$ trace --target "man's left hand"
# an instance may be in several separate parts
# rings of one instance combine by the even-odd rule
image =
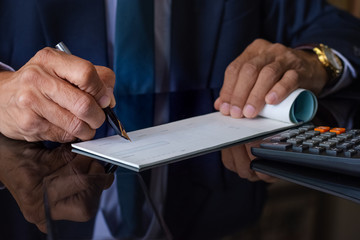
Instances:
[[[274,44],[262,39],[257,39],[245,49],[243,53],[234,60],[226,69],[224,81],[219,97],[214,104],[215,109],[219,110],[223,115],[230,115],[235,118],[255,118],[266,104],[278,104],[287,97],[290,93],[298,88],[303,88],[311,91],[316,94],[320,93],[328,80],[328,76],[325,69],[317,58],[316,54],[309,52],[290,48],[278,43]]]

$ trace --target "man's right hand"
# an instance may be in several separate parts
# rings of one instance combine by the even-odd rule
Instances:
[[[115,76],[111,69],[94,65],[87,61],[72,55],[67,54],[51,48],[43,48],[32,59],[16,72],[0,71],[0,132],[10,138],[29,141],[37,141],[48,140],[58,142],[70,142],[76,139],[89,140],[94,136],[96,129],[100,127],[105,120],[105,115],[101,108],[115,105],[115,99],[113,95],[113,89],[115,82]]]

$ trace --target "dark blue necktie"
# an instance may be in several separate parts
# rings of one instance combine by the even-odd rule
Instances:
[[[115,109],[116,113],[121,120],[126,130],[129,131],[151,126],[153,121],[153,100],[152,95],[154,91],[154,5],[153,0],[118,0],[116,23],[114,63],[114,69],[116,76],[116,80],[114,93],[117,101],[117,105]]]

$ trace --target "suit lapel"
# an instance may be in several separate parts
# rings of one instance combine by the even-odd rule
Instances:
[[[73,54],[88,60],[95,64],[102,65],[108,65],[107,54],[106,27],[104,1],[93,0],[37,0],[38,10],[43,31],[46,41],[47,46],[54,47],[58,42],[63,41],[69,48]]]

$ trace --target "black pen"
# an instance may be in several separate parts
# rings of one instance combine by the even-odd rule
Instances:
[[[110,107],[107,107],[103,109],[107,120],[111,126],[116,132],[119,135],[125,139],[131,141],[124,128],[113,111]],[[71,54],[71,52],[62,41],[55,46],[55,48],[68,54]]]

